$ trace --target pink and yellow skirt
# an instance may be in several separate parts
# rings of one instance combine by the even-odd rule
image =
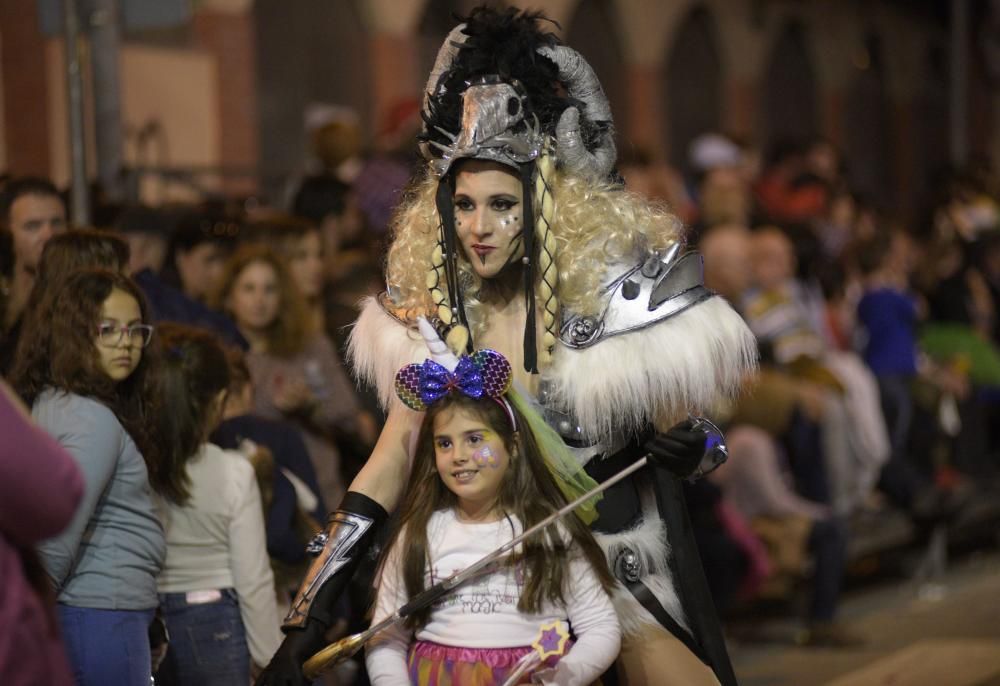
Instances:
[[[523,655],[533,651],[530,646],[510,648],[497,648],[485,649],[454,647],[423,641],[416,641],[411,645],[408,660],[410,683],[415,686],[501,686]],[[531,684],[530,672],[522,677],[518,684]]]

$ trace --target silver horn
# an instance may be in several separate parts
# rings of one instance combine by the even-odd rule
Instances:
[[[579,53],[571,48],[559,45],[539,47],[538,52],[555,63],[570,96],[584,103],[584,113],[591,122],[607,124],[607,128],[602,134],[601,139],[594,150],[589,150],[583,140],[579,127],[579,114],[574,107],[567,109],[561,116],[556,128],[556,134],[559,156],[562,162],[572,173],[598,180],[605,179],[615,165],[616,149],[614,141],[613,120],[608,100],[593,69]]]
[[[449,69],[456,54],[468,38],[463,32],[466,24],[462,23],[453,28],[443,43],[438,53],[433,67],[428,78],[423,97],[423,108],[427,112],[430,97],[435,94],[439,81],[444,73]]]

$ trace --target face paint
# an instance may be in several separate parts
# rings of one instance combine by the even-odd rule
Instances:
[[[488,445],[487,445],[473,453],[472,458],[475,464],[481,468],[487,467],[496,468],[499,466],[499,461],[497,457],[493,452]]]
[[[505,267],[512,263],[519,261],[522,256],[523,230],[517,233],[510,241],[508,251],[508,256],[504,266]]]
[[[494,278],[508,265],[519,259],[521,255],[511,255],[511,251],[519,248],[521,242],[511,240],[523,229],[519,220],[523,191],[521,178],[498,163],[478,160],[464,161],[456,174],[453,195],[455,227],[458,238],[473,269],[479,277],[487,279]]]

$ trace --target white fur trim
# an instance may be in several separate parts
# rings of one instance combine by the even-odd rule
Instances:
[[[627,548],[639,555],[640,579],[668,613],[684,628],[688,627],[679,597],[674,587],[668,562],[670,551],[665,525],[656,512],[655,496],[650,489],[643,489],[643,520],[632,529],[614,533],[594,532],[598,543],[602,548],[613,573],[619,555]],[[654,616],[641,605],[627,588],[619,582],[611,595],[624,635],[637,634],[645,625],[661,626]]]
[[[635,597],[624,585],[619,582],[614,589],[611,597],[624,637],[638,638],[646,627],[652,627],[663,628],[663,626]],[[671,599],[679,606],[679,601],[669,579],[661,575],[648,575],[641,580],[665,608],[669,607],[664,598]],[[686,630],[690,631],[685,619],[679,610],[668,609],[669,614]]]
[[[395,394],[395,376],[398,370],[407,364],[423,362],[429,355],[427,345],[417,330],[411,329],[385,312],[377,298],[369,297],[364,300],[360,315],[349,336],[347,353],[353,371],[360,380],[376,388],[382,407],[387,411],[392,405],[400,402]]]
[[[688,412],[704,412],[713,408],[720,400],[736,391],[747,373],[755,368],[757,352],[755,338],[740,316],[720,297],[713,297],[674,316],[643,329],[607,338],[588,348],[576,349],[559,346],[546,376],[551,380],[556,402],[571,413],[588,436],[599,439],[615,432],[638,430],[662,417],[682,417]]]

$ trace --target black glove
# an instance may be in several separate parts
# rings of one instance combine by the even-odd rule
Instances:
[[[318,651],[328,645],[325,636],[326,627],[320,622],[310,618],[302,629],[288,629],[285,638],[267,666],[255,682],[255,686],[310,686],[311,682],[303,676],[302,667],[303,663]]]
[[[698,424],[698,420],[690,418],[671,428],[664,433],[657,433],[645,443],[644,447],[656,465],[666,469],[679,478],[687,478],[696,472],[706,453],[706,432]]]

